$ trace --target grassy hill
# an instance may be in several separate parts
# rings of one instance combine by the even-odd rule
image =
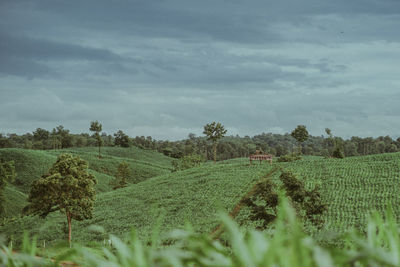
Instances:
[[[383,212],[389,203],[393,206],[395,215],[400,218],[400,201],[398,197],[400,192],[400,153],[340,159],[326,159],[318,157],[306,157],[302,160],[288,163],[256,164],[249,166],[247,159],[238,159],[221,162],[217,164],[209,163],[199,167],[179,172],[160,175],[122,189],[98,194],[93,219],[81,222],[73,222],[73,240],[84,242],[103,240],[104,236],[89,231],[89,226],[93,224],[103,226],[106,232],[124,236],[133,226],[142,238],[147,239],[160,214],[164,214],[162,229],[163,234],[174,228],[181,227],[190,222],[196,231],[209,232],[218,224],[215,214],[219,208],[229,212],[255,182],[269,173],[275,166],[293,170],[310,188],[320,184],[323,198],[328,205],[328,210],[324,216],[327,225],[321,230],[312,234],[317,235],[328,232],[342,233],[353,227],[362,228],[369,214],[374,210]],[[59,214],[53,214],[45,220],[29,217],[17,220],[4,226],[0,230],[8,235],[18,236],[25,228],[39,235],[39,239],[54,240],[61,239],[65,236],[63,232],[64,216]],[[271,175],[269,179],[278,180],[279,170]],[[243,221],[246,215],[244,212],[239,219]],[[85,151],[82,155],[95,152]]]
[[[55,161],[58,155],[62,153],[70,153],[81,157],[89,162],[89,170],[97,179],[98,183],[96,189],[98,193],[106,192],[111,190],[110,181],[113,180],[119,164],[124,160],[129,164],[131,171],[131,175],[128,180],[129,183],[137,183],[152,177],[168,173],[170,173],[172,159],[158,152],[132,148],[107,147],[102,149],[103,155],[100,160],[97,156],[97,152],[96,148],[69,149],[45,151],[18,149],[13,148],[9,149],[0,149],[0,157],[6,160],[14,160],[16,169],[17,176],[15,182],[11,185],[7,185],[5,193],[6,201],[5,205],[6,209],[6,217],[15,217],[21,214],[21,210],[26,204],[26,199],[32,181],[41,177],[41,175],[45,174]]]
[[[158,176],[130,186],[126,188],[99,194],[97,198],[93,219],[81,222],[73,222],[73,233],[76,240],[84,241],[103,239],[96,233],[92,233],[87,229],[91,224],[99,225],[105,228],[106,232],[122,236],[129,232],[133,226],[142,238],[148,238],[155,223],[160,214],[164,214],[163,234],[177,227],[183,227],[187,221],[193,225],[195,229],[202,232],[211,231],[218,223],[215,215],[219,208],[224,210],[231,209],[252,185],[256,181],[273,168],[268,164],[249,166],[248,161],[242,160],[238,162],[218,164],[207,163],[203,166],[175,173]],[[52,240],[63,238],[65,234],[62,229],[65,218],[60,214],[53,214],[45,220],[34,217],[28,217],[9,224],[1,229],[9,235],[18,236],[25,228],[36,234],[42,239]]]

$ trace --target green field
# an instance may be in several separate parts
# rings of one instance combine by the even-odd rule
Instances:
[[[152,177],[168,173],[170,173],[172,159],[154,151],[149,151],[136,148],[126,148],[108,147],[102,149],[102,159],[97,158],[98,153],[96,148],[87,148],[68,150],[57,150],[45,151],[18,149],[0,149],[0,157],[6,160],[14,160],[17,175],[14,183],[7,186],[5,191],[6,201],[5,205],[7,217],[18,217],[21,213],[22,208],[26,205],[26,200],[30,185],[32,181],[39,178],[48,171],[51,166],[56,160],[57,156],[62,153],[71,153],[79,156],[89,162],[89,171],[96,176],[98,183],[96,187],[98,194],[113,190],[109,183],[113,180],[118,166],[122,161],[126,161],[130,165],[131,174],[127,181],[132,184],[140,182]]]
[[[382,213],[390,203],[393,207],[396,218],[400,217],[399,199],[400,187],[400,153],[386,154],[342,159],[327,159],[320,157],[306,157],[299,161],[284,163],[275,162],[271,165],[266,163],[250,165],[247,159],[237,159],[216,163],[206,163],[199,167],[177,172],[170,173],[171,159],[159,153],[137,149],[108,148],[103,149],[104,157],[99,160],[96,156],[96,148],[67,150],[89,161],[91,170],[99,180],[97,199],[93,219],[80,222],[73,221],[73,240],[85,243],[103,241],[104,236],[88,230],[90,225],[101,225],[106,232],[123,237],[134,227],[142,239],[148,240],[157,219],[163,214],[162,236],[173,229],[182,227],[187,223],[192,224],[195,231],[209,233],[218,225],[217,210],[231,211],[245,193],[260,179],[275,170],[269,178],[279,183],[278,178],[280,174],[279,168],[290,169],[310,188],[320,184],[323,199],[327,203],[328,209],[324,215],[325,225],[321,230],[309,229],[312,234],[320,239],[331,233],[343,233],[353,228],[363,229],[370,213],[375,210]],[[8,149],[1,149],[0,156],[15,160],[19,179],[23,181],[23,185],[9,186],[6,192],[8,200],[6,204],[17,208],[8,208],[8,215],[17,216],[10,210],[16,210],[24,205],[23,195],[26,191],[28,182],[40,176],[62,151],[39,151]],[[39,240],[50,242],[64,239],[65,235],[63,231],[65,220],[64,215],[52,214],[45,219],[30,217],[12,220],[0,228],[1,233],[17,238],[26,228],[38,236]],[[131,185],[123,189],[112,191],[107,186],[108,180],[121,160],[127,161],[135,172],[130,179]],[[248,225],[245,210],[236,219],[241,223]],[[16,205],[16,201],[22,204]]]

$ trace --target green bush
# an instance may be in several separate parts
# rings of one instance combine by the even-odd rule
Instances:
[[[296,153],[293,153],[289,154],[282,156],[278,158],[278,162],[292,162],[297,160],[301,160],[302,159],[301,155],[300,155]]]
[[[343,152],[341,148],[340,147],[336,147],[332,154],[333,159],[334,158],[338,158],[343,159],[345,157]]]
[[[173,171],[172,169],[173,172],[181,170],[183,170],[202,165],[200,164],[206,161],[202,155],[193,154],[191,155],[185,156],[178,160],[176,160],[172,161]]]

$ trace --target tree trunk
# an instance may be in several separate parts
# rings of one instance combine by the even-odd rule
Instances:
[[[216,163],[217,157],[217,144],[218,143],[214,142],[213,147],[214,159],[214,163]]]
[[[99,143],[99,160],[101,158],[100,147],[101,147]]]
[[[69,213],[67,213],[68,229],[68,241],[71,248],[71,235],[72,231],[71,226],[71,214]]]

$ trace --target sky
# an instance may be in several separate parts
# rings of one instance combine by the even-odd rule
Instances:
[[[190,132],[201,137],[204,124],[214,121],[220,121],[228,131],[228,135],[252,136],[263,132],[282,133],[290,132],[298,125],[306,125],[310,134],[317,136],[325,134],[324,129],[329,127],[334,135],[348,138],[352,136],[391,136],[395,138],[400,135],[400,0],[283,0],[279,1],[261,0],[47,0],[0,0],[0,132],[20,134],[33,131],[38,127],[50,130],[61,124],[74,133],[89,132],[90,121],[97,120],[102,123],[104,132],[111,134],[121,130],[131,136],[151,136],[157,139],[176,140],[186,138]]]

